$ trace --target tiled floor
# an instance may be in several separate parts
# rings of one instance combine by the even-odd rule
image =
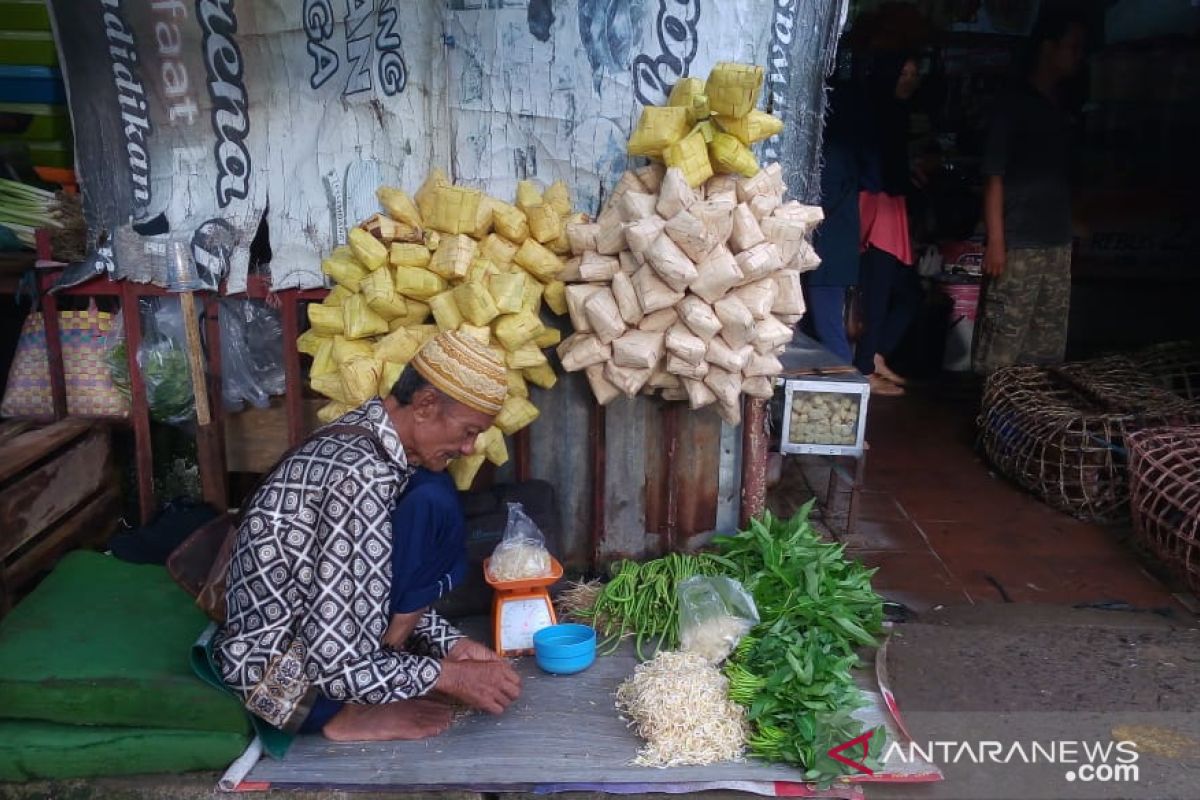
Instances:
[[[883,595],[920,611],[939,605],[1011,602],[1053,604],[1125,603],[1140,609],[1168,608],[1187,613],[1162,582],[1148,573],[1120,530],[1083,522],[1050,508],[992,472],[974,448],[977,397],[971,385],[944,383],[912,389],[904,398],[872,398],[867,433],[870,448],[857,528],[845,538],[848,553],[879,569],[874,583]],[[787,458],[781,491],[801,473],[808,484],[823,496],[829,471],[820,460]],[[826,514],[831,529],[843,531],[847,495],[839,494]]]

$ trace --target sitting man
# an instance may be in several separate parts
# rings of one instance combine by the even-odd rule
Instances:
[[[498,715],[520,694],[518,675],[490,649],[463,636],[428,606],[462,578],[464,553],[462,513],[452,489],[439,475],[452,459],[472,452],[477,435],[489,427],[506,397],[506,369],[490,348],[459,332],[443,332],[426,344],[407,366],[386,399],[370,401],[315,434],[290,457],[281,462],[252,497],[240,525],[228,576],[228,616],[213,643],[222,678],[256,716],[287,732],[320,730],[330,740],[357,741],[424,738],[445,731],[453,717],[450,705],[425,697],[432,692]],[[413,481],[417,466],[425,471]]]

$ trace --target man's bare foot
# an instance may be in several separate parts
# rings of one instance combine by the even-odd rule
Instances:
[[[898,386],[903,386],[907,384],[907,380],[893,371],[881,355],[875,353],[874,360],[875,373],[880,375],[885,379]]]
[[[454,710],[447,704],[421,698],[376,705],[346,704],[323,728],[322,733],[328,739],[340,742],[386,741],[397,740],[419,740],[439,735],[449,728],[454,716]]]
[[[905,390],[888,380],[879,373],[872,373],[868,378],[871,395],[876,396],[901,396],[905,394]]]

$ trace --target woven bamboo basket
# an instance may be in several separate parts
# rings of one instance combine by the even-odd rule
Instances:
[[[1200,402],[1200,341],[1184,341],[1160,344],[1144,349],[1132,357],[1163,387],[1193,402]]]
[[[1150,427],[1200,424],[1200,407],[1165,389],[1128,357],[1115,357],[1054,367],[1018,366],[995,371],[986,383],[979,423],[981,444],[989,460],[1003,474],[1054,507],[1085,519],[1109,522],[1126,516],[1129,486],[1125,438],[1132,432]]]
[[[1180,428],[1152,428],[1133,433],[1129,435],[1130,506],[1136,536],[1194,591],[1200,593],[1200,425]]]

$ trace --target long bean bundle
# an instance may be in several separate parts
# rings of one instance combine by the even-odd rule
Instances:
[[[679,623],[677,587],[680,582],[697,575],[714,575],[726,571],[728,564],[714,554],[693,554],[671,553],[661,558],[641,563],[628,560],[614,563],[612,579],[600,590],[592,607],[578,611],[577,616],[591,622],[605,639],[601,646],[612,652],[623,637],[636,636],[636,651],[639,659],[644,660],[643,645],[653,641],[658,649],[674,649],[679,644]]]

